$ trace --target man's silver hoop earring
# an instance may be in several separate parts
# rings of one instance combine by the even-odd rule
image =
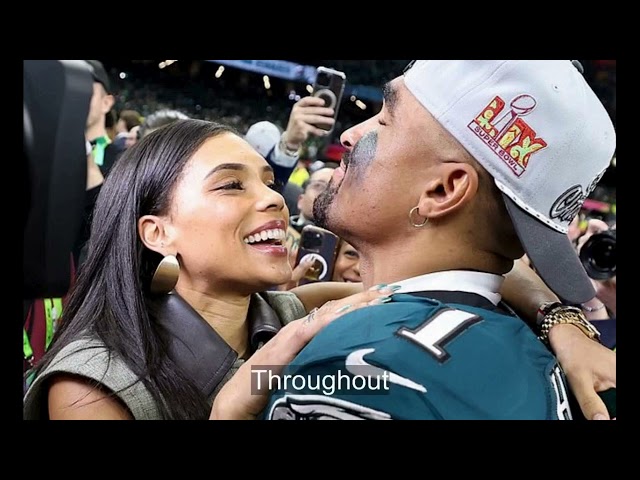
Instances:
[[[411,225],[416,228],[420,228],[427,224],[428,220],[429,219],[425,217],[422,223],[419,224],[415,222],[413,218],[415,212],[420,208],[417,206],[413,208],[412,208],[410,212],[409,213],[409,217]]]

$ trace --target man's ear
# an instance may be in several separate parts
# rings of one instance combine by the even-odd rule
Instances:
[[[473,166],[465,163],[451,162],[443,162],[430,169],[431,177],[426,186],[418,204],[419,208],[418,212],[421,217],[432,219],[437,219],[463,209],[475,196],[478,190],[478,173]]]
[[[102,97],[102,109],[104,114],[106,115],[113,107],[115,103],[115,98],[113,95],[107,94]]]
[[[145,247],[164,256],[175,253],[171,248],[173,240],[170,229],[163,218],[155,215],[145,215],[138,220],[138,233],[141,240]]]

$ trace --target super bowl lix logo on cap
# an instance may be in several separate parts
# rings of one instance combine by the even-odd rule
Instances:
[[[542,138],[538,138],[535,131],[522,118],[530,113],[535,109],[537,102],[531,95],[521,94],[512,99],[509,104],[509,109],[505,109],[506,103],[501,97],[497,96],[469,123],[468,128],[476,135],[519,177],[525,172],[532,154],[545,148],[547,144]]]

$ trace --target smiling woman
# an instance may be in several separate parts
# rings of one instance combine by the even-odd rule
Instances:
[[[273,171],[259,154],[233,130],[219,124],[197,120],[182,120],[147,135],[124,153],[104,184],[95,208],[88,255],[49,351],[36,368],[34,380],[25,397],[24,418],[33,419],[208,419],[214,398],[243,362],[269,342],[264,358],[291,359],[319,327],[296,321],[321,304],[303,303],[304,296],[288,292],[269,292],[268,288],[290,281],[291,271],[286,248],[282,244],[289,215],[282,196],[273,189]],[[386,293],[377,291],[362,293],[318,310],[314,322],[327,322]]]

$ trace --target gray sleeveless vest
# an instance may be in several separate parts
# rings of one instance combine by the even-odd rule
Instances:
[[[157,403],[145,385],[123,361],[107,349],[100,340],[88,336],[74,341],[63,348],[48,366],[31,384],[24,398],[23,419],[48,419],[48,395],[47,380],[56,373],[76,374],[93,380],[114,392],[127,407],[135,419],[161,419]],[[205,321],[199,314],[176,293],[169,295],[159,303],[154,315],[172,335],[168,354],[196,384],[209,400],[210,406],[219,391],[244,362]],[[298,297],[289,292],[264,292],[252,295],[248,315],[251,351],[255,351],[279,331],[281,327],[294,320],[304,317],[306,312]]]

